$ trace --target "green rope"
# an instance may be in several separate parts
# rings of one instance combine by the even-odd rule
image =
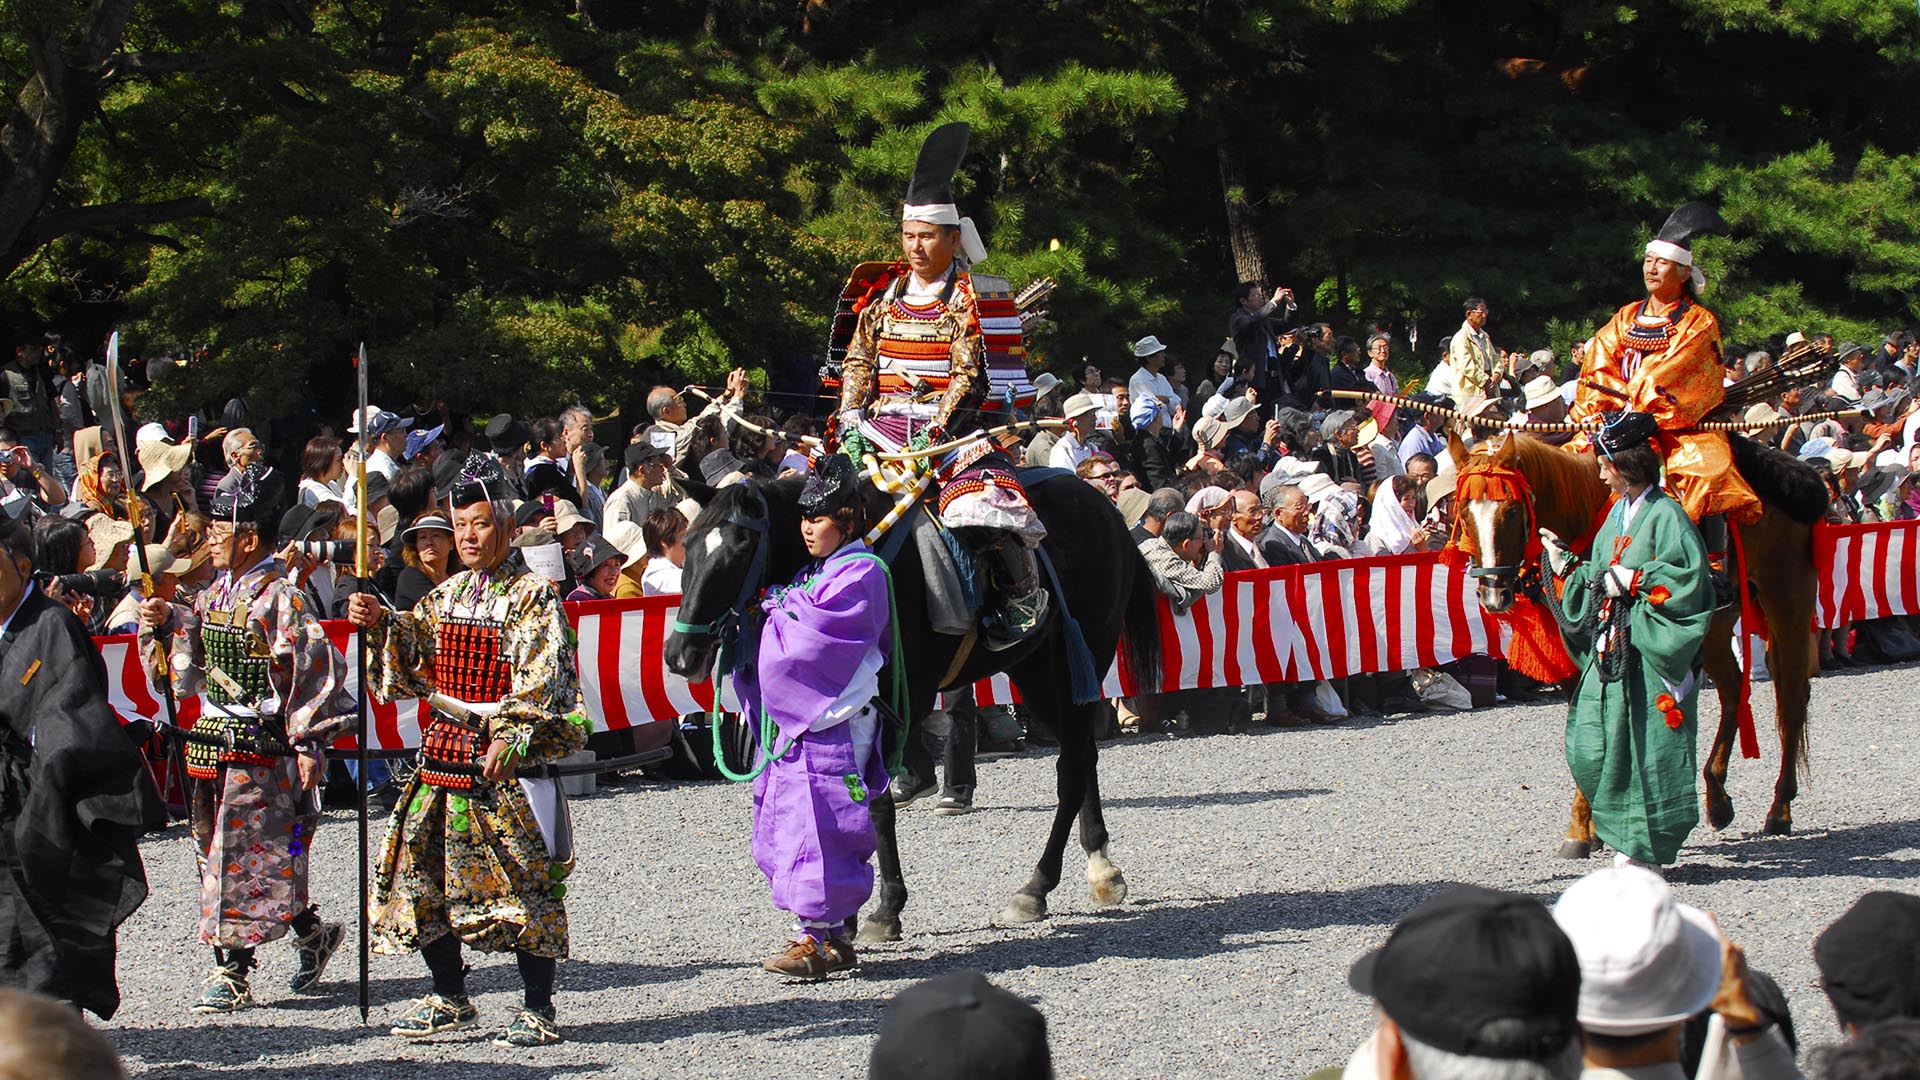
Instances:
[[[760,761],[744,773],[733,770],[726,763],[720,731],[721,706],[727,658],[723,655],[716,663],[713,704],[708,714],[713,761],[717,770],[729,781],[740,783],[755,781],[775,761],[792,750],[792,740],[776,752],[777,728],[762,703],[756,744],[760,752]],[[901,724],[901,731],[887,762],[888,775],[897,775],[901,768],[906,736],[911,727],[906,711],[907,693],[900,625],[891,570],[885,560],[870,552],[858,552],[849,557],[869,559],[879,566],[886,580],[892,645],[893,684],[890,703]]]

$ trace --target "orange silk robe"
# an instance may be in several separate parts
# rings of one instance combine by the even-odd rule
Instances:
[[[1629,303],[1596,332],[1588,349],[1570,416],[1575,421],[1591,420],[1606,412],[1629,410],[1651,413],[1661,426],[1660,448],[1666,460],[1666,487],[1696,522],[1712,514],[1726,514],[1731,522],[1750,525],[1760,516],[1761,502],[1734,467],[1726,435],[1718,433],[1671,434],[1698,424],[1721,403],[1725,394],[1717,317],[1696,302],[1684,298],[1668,317],[1641,316],[1644,302]],[[1583,433],[1568,448],[1584,452],[1588,439]]]

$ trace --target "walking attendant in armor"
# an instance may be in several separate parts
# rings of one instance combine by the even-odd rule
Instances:
[[[834,328],[829,358],[839,362],[840,398],[836,435],[855,461],[870,446],[889,452],[962,442],[929,462],[939,488],[936,513],[976,554],[998,595],[986,603],[983,642],[990,648],[1004,648],[1027,637],[1043,623],[1049,606],[1032,554],[1047,534],[1014,471],[1007,449],[983,434],[985,417],[1012,420],[1014,408],[1030,408],[1035,391],[1026,378],[1020,319],[1007,281],[970,272],[987,254],[971,219],[959,215],[951,183],[968,147],[969,125],[954,122],[936,129],[922,145],[900,220],[903,263],[861,263],[850,278]]]
[[[297,994],[315,986],[346,933],[339,922],[323,922],[309,899],[309,856],[320,816],[316,789],[326,772],[325,750],[353,722],[355,705],[345,689],[345,660],[326,637],[306,592],[291,579],[285,560],[273,554],[283,491],[278,479],[259,466],[249,466],[211,503],[208,536],[216,578],[188,607],[155,597],[140,606],[142,655],[163,643],[178,699],[200,695],[203,709],[193,731],[222,737],[229,745],[190,744],[187,751],[191,819],[201,874],[199,939],[213,948],[216,968],[192,1008],[199,1013],[230,1013],[253,1003],[250,980],[258,947],[293,932],[298,962],[288,987]]]
[[[498,465],[478,454],[468,457],[449,499],[456,551],[467,568],[436,587],[410,612],[383,611],[377,599],[360,593],[349,600],[348,618],[369,636],[369,685],[377,699],[423,698],[433,706],[433,718],[423,738],[418,771],[399,801],[375,869],[371,914],[374,950],[385,955],[419,950],[431,972],[432,991],[411,1006],[392,1028],[393,1034],[416,1039],[476,1025],[479,1015],[466,990],[462,949],[514,953],[524,986],[523,1009],[493,1041],[501,1046],[530,1047],[560,1042],[552,991],[558,961],[569,953],[565,882],[574,864],[572,833],[565,797],[556,779],[520,776],[519,771],[567,756],[584,746],[589,731],[577,679],[573,638],[554,584],[508,562],[512,522]]]

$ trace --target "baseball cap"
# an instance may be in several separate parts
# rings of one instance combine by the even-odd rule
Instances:
[[[668,429],[655,424],[646,428],[637,440],[630,443],[624,453],[624,462],[628,469],[636,470],[649,461],[670,456],[675,434]]]
[[[1546,1058],[1563,1050],[1576,1036],[1582,972],[1572,944],[1544,906],[1532,898],[1470,885],[1456,885],[1415,907],[1398,924],[1383,946],[1360,958],[1350,970],[1349,984],[1358,992],[1371,996],[1399,1027],[1421,1043],[1457,1055],[1493,1058]]]
[[[1050,1080],[1053,1074],[1045,1017],[1032,1005],[1007,990],[993,985],[977,970],[965,969],[938,976],[903,990],[888,1005],[869,1060],[868,1080],[958,1080],[991,1077],[1003,1080]]]
[[[367,434],[371,437],[381,436],[396,430],[410,428],[413,422],[411,418],[403,417],[375,406],[367,406],[364,413],[357,409],[347,431],[356,434],[360,433],[363,421]]]
[[[412,460],[428,446],[440,438],[446,425],[442,424],[428,429],[409,431],[403,456],[407,460]]]

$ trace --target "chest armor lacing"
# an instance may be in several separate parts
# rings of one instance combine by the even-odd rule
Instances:
[[[435,646],[434,683],[437,692],[460,701],[491,704],[500,701],[511,689],[511,671],[501,649],[503,601],[478,609],[457,609],[439,620]],[[484,733],[436,713],[422,737],[420,778],[427,783],[447,789],[471,790],[477,778],[466,771],[452,772],[433,768],[435,763],[470,767],[482,761],[487,743]]]
[[[255,710],[273,694],[268,675],[269,661],[259,640],[251,644],[244,624],[245,608],[224,612],[209,612],[202,622],[200,633],[206,669],[218,669],[244,692],[239,700],[214,678],[207,679],[203,689],[204,698],[217,705]],[[233,751],[191,742],[185,748],[187,774],[202,779],[216,778],[221,764],[271,765],[277,760],[274,754],[249,751],[279,751],[282,758],[289,749],[283,722],[277,717],[212,715],[211,710],[196,721],[194,731],[219,736],[230,736],[237,745]]]

